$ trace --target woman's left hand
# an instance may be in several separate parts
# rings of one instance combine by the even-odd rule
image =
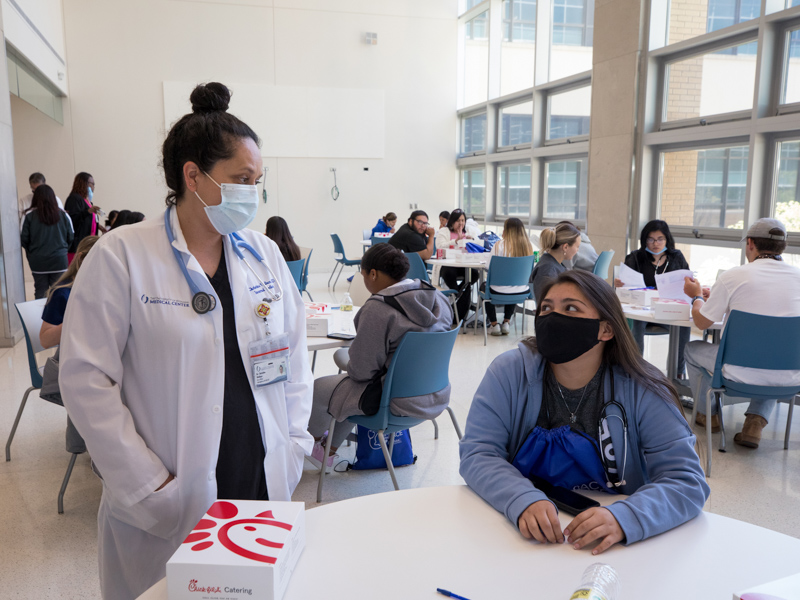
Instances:
[[[575,549],[580,549],[597,540],[602,540],[592,552],[593,555],[600,554],[615,544],[624,539],[624,534],[619,524],[608,509],[595,507],[587,510],[577,515],[563,531],[568,543],[573,544]]]

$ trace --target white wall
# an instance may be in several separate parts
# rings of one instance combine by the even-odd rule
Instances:
[[[454,172],[457,25],[455,0],[271,0],[206,1],[142,0],[135,2],[100,0],[64,0],[66,51],[69,57],[71,119],[74,142],[74,169],[91,172],[97,183],[95,202],[105,209],[136,209],[155,219],[160,216],[166,191],[158,165],[164,134],[164,82],[217,81],[245,85],[378,90],[385,96],[385,158],[280,158],[265,156],[270,203],[262,205],[252,228],[263,231],[267,217],[278,213],[288,221],[299,244],[315,248],[311,268],[316,271],[332,269],[333,257],[329,232],[338,232],[348,254],[359,255],[361,232],[389,210],[406,217],[411,202],[433,214],[454,206],[456,195]],[[336,203],[329,196],[334,181],[329,167],[336,167],[341,197]],[[364,32],[378,32],[378,46],[364,45]]]

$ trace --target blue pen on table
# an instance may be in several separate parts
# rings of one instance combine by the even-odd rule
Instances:
[[[447,590],[445,590],[441,588],[437,588],[437,592],[443,595],[451,598],[455,598],[457,600],[469,600],[469,599],[451,592]]]

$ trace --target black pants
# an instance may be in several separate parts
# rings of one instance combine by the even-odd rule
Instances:
[[[497,322],[497,314],[495,305],[488,301],[485,301],[483,305],[490,323],[494,323]],[[504,321],[510,321],[514,314],[516,309],[517,304],[504,304]],[[520,295],[518,294],[506,294],[493,291],[492,294],[496,296],[511,295]],[[481,291],[485,291],[486,284],[484,283],[481,287]]]
[[[475,269],[471,269],[471,282],[464,282],[465,269],[454,267],[442,267],[440,273],[443,280],[450,289],[459,289],[459,294],[456,303],[457,320],[463,320],[466,316],[470,307],[472,295],[472,284],[479,279],[479,274]]]
[[[46,297],[48,290],[63,274],[63,272],[59,272],[55,273],[33,273],[35,298],[38,299]]]

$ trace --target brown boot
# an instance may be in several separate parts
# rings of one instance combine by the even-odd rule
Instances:
[[[711,418],[711,433],[720,433],[721,427],[719,417],[716,413]],[[705,430],[706,426],[706,415],[698,412],[696,415],[695,422],[697,425],[701,427]]]
[[[762,429],[767,425],[767,421],[762,417],[757,415],[747,414],[742,430],[734,436],[734,442],[739,445],[750,448],[758,448],[761,438]]]

